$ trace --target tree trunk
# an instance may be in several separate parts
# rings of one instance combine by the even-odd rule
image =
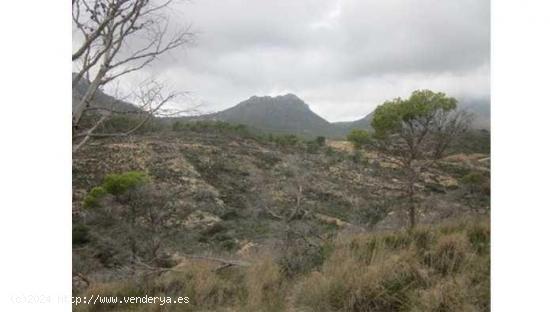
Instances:
[[[416,180],[416,175],[415,177],[414,172],[411,172],[407,188],[408,207],[409,229],[409,230],[413,230],[415,228],[416,222],[416,210],[414,200],[414,184]]]
[[[108,69],[104,66],[102,66],[99,71],[94,80],[93,80],[83,96],[79,101],[77,105],[73,109],[72,115],[73,121],[73,133],[77,129],[82,115],[86,109],[89,105],[100,85],[102,79],[105,75]]]
[[[413,230],[415,228],[416,222],[416,213],[414,204],[413,204],[411,200],[410,204],[409,209],[408,215],[409,213],[409,230]]]

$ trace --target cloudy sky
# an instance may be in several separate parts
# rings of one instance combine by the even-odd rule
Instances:
[[[385,100],[407,95],[415,89],[426,88],[445,92],[455,97],[467,99],[481,99],[489,97],[490,19],[490,0],[326,0],[195,0],[178,3],[173,14],[173,20],[182,24],[191,24],[197,36],[194,46],[168,54],[147,70],[170,81],[173,87],[190,92],[191,99],[203,103],[203,110],[211,112],[229,107],[254,95],[273,95],[294,93],[303,99],[313,111],[330,121],[353,120],[364,116]]]

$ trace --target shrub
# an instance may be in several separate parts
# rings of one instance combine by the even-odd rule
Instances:
[[[462,177],[461,181],[466,185],[470,193],[474,193],[477,192],[481,193],[485,195],[490,195],[490,179],[482,173],[478,172],[470,172]]]
[[[181,131],[184,127],[182,122],[181,121],[177,121],[173,123],[171,127],[172,129],[172,131]]]
[[[467,230],[467,235],[470,243],[475,251],[481,254],[490,252],[490,231],[489,224],[485,223],[477,223],[470,226]]]
[[[77,225],[73,225],[72,232],[72,241],[73,245],[83,245],[88,243],[91,239],[89,232],[89,228],[86,226],[82,224],[75,224]]]
[[[246,287],[244,287],[244,276],[240,270],[225,269],[220,271],[216,270],[219,266],[216,264],[201,262],[191,262],[176,267],[174,272],[167,273],[161,278],[156,281],[155,288],[156,293],[162,293],[169,296],[188,296],[190,299],[190,304],[182,305],[181,308],[189,308],[190,311],[195,311],[199,309],[202,311],[209,311],[216,310],[215,307],[226,306],[232,306],[238,303],[244,299],[246,295]]]
[[[388,249],[393,250],[398,249],[402,249],[408,247],[412,242],[413,237],[408,232],[400,231],[395,231],[397,232],[385,234],[382,238],[383,243],[384,241],[384,246]]]
[[[278,266],[273,261],[270,257],[256,260],[255,264],[247,270],[245,279],[247,290],[247,307],[252,311],[285,311],[285,301],[283,285],[283,277]]]
[[[419,295],[415,301],[412,311],[425,312],[437,312],[441,311],[456,312],[469,312],[478,311],[472,304],[468,302],[469,297],[468,290],[468,286],[465,280],[461,278],[458,279],[454,278],[444,280],[425,290],[420,291]]]
[[[102,184],[91,189],[84,199],[83,204],[84,208],[94,208],[99,206],[100,200],[108,194],[116,195],[120,195],[132,189],[142,185],[148,182],[149,178],[146,173],[138,171],[131,171],[119,174],[110,174],[106,176]]]
[[[293,146],[297,145],[300,141],[300,140],[296,135],[290,134],[285,134],[283,135],[276,135],[270,136],[271,140],[275,143],[279,145],[286,146]]]
[[[316,141],[317,145],[321,147],[321,146],[325,146],[326,142],[326,138],[323,136],[317,136],[315,139],[315,143]]]
[[[364,155],[362,151],[358,149],[355,149],[351,155],[350,158],[352,162],[356,164],[360,164],[364,166],[367,166],[368,164],[368,160]]]
[[[462,177],[462,182],[469,185],[481,185],[485,180],[485,178],[481,173],[477,172],[471,172]]]
[[[428,254],[426,259],[429,265],[444,275],[455,273],[461,269],[465,261],[467,252],[467,243],[463,235],[457,234],[449,234],[441,237],[437,243],[434,252]]]
[[[299,276],[287,276],[282,265],[274,262],[275,256],[260,257],[249,259],[250,267],[231,266],[221,269],[217,262],[188,259],[159,275],[142,275],[146,278],[130,278],[126,282],[95,283],[78,295],[138,296],[146,293],[150,296],[189,296],[191,304],[161,307],[167,311],[286,311],[380,311],[467,311],[490,311],[490,256],[488,249],[490,230],[488,222],[479,222],[466,219],[447,221],[444,226],[423,226],[410,231],[374,233],[345,234],[324,242],[318,252],[322,260],[314,268]],[[159,306],[91,305],[79,305],[75,310],[113,311],[132,309],[138,311],[158,310]],[[306,253],[304,245],[296,244],[294,250]],[[303,240],[291,238],[292,243]],[[93,242],[99,241],[99,235]]]
[[[360,148],[366,145],[370,142],[370,135],[367,131],[359,129],[353,129],[347,136],[347,140],[353,144],[356,149]]]
[[[431,245],[435,239],[436,238],[433,232],[431,231],[427,228],[423,227],[424,228],[418,228],[414,229],[412,233],[411,233],[415,246],[418,251],[423,252],[427,250]]]
[[[321,246],[302,244],[301,242],[297,242],[286,248],[282,256],[279,256],[278,263],[281,267],[282,272],[288,277],[293,277],[297,275],[309,273],[309,272],[318,267],[324,262],[326,254],[325,253],[326,249]]]
[[[107,196],[107,192],[102,186],[98,186],[91,189],[84,199],[83,206],[86,208],[94,208],[98,206],[99,206],[99,202],[106,194]]]
[[[361,223],[363,223],[370,227],[375,225],[385,218],[389,212],[389,209],[384,205],[375,203],[366,207],[357,212],[358,216]]]
[[[140,134],[156,132],[163,130],[163,124],[158,119],[154,118],[147,120],[145,119],[150,118],[146,115],[128,114],[115,114],[106,120],[101,126],[99,131],[102,133],[126,132],[133,129],[137,128],[134,133]]]
[[[419,268],[419,264],[406,253],[400,253],[383,261],[368,266],[351,257],[332,257],[319,274],[313,274],[300,285],[296,296],[298,305],[308,307],[313,311],[397,311],[404,310],[410,303],[410,289],[426,285],[426,278]]]
[[[171,125],[173,131],[186,131],[184,130],[192,131],[203,132],[207,131],[219,133],[221,132],[226,133],[230,133],[245,136],[252,136],[246,125],[240,124],[234,124],[226,122],[220,121],[189,121],[187,122],[178,120]]]
[[[146,173],[137,171],[130,171],[125,173],[117,174],[111,174],[107,175],[102,185],[103,188],[109,193],[113,195],[119,195],[129,190],[137,187],[144,184],[149,181],[149,179]]]

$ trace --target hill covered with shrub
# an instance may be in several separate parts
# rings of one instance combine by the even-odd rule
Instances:
[[[482,311],[488,309],[488,225],[472,220],[488,218],[490,188],[487,155],[457,148],[455,155],[445,158],[423,175],[417,187],[420,226],[413,234],[400,231],[406,224],[401,189],[403,173],[370,150],[355,150],[350,142],[328,140],[323,137],[304,139],[294,135],[258,135],[241,126],[217,122],[196,122],[146,128],[130,137],[95,139],[75,154],[73,162],[73,266],[75,294],[168,294],[183,293],[192,299],[188,310],[221,311],[338,311]],[[448,225],[431,228],[441,222]]]

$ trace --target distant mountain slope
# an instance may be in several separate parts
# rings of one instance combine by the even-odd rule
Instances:
[[[267,96],[254,96],[226,110],[211,114],[200,116],[200,119],[225,121],[226,122],[243,124],[256,129],[267,132],[282,133],[290,133],[308,137],[315,136],[333,136],[340,133],[339,129],[324,119],[313,112],[305,102],[292,93],[280,96],[273,97]]]
[[[98,90],[94,96],[91,106],[101,108],[105,108],[113,110],[125,112],[130,111],[139,111],[140,109],[135,105],[125,101],[117,99],[114,97],[105,93],[101,90]],[[72,99],[72,108],[74,109],[78,102],[84,95],[88,88],[90,84],[89,80],[82,78],[73,90]],[[73,73],[73,77],[77,74]]]
[[[365,130],[370,129],[370,123],[371,123],[374,112],[372,112],[360,119],[354,121],[344,122],[337,122],[333,123],[333,125],[339,128],[342,132],[347,133],[353,129],[363,129]]]
[[[491,122],[491,107],[489,99],[465,99],[459,102],[459,106],[463,109],[473,114],[472,128],[478,130],[490,130]]]

